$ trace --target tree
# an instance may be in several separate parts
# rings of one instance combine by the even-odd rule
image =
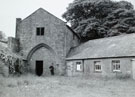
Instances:
[[[135,26],[135,12],[133,9],[133,5],[130,3],[126,1],[122,1],[118,2],[109,0],[74,0],[73,3],[69,4],[69,5],[66,12],[63,14],[63,18],[67,20],[66,21],[70,23],[72,28],[75,32],[81,36],[83,42],[93,39],[107,37],[118,35],[124,33],[135,33],[134,24]]]

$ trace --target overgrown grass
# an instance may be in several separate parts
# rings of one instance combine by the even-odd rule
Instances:
[[[26,76],[16,77],[3,78],[5,77],[0,77],[0,97],[135,97],[135,81],[130,79],[120,78],[121,79],[115,78],[111,78],[113,79],[106,77],[107,78],[83,77],[66,77],[62,76],[44,77],[39,77],[32,75],[28,75]],[[9,95],[6,95],[7,94]],[[129,96],[126,96],[127,95]]]

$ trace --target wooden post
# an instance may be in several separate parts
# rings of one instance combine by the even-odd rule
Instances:
[[[135,81],[135,59],[130,60],[132,61],[132,76]]]

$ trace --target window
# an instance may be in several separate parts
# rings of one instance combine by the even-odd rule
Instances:
[[[37,36],[43,36],[44,34],[44,27],[37,27],[36,32]]]
[[[120,60],[113,60],[112,62],[112,66],[113,72],[119,72],[120,70]]]
[[[99,61],[95,61],[94,64],[94,68],[96,72],[101,72],[101,62]]]
[[[78,62],[76,62],[76,71],[83,71],[83,69],[82,62],[80,61]]]

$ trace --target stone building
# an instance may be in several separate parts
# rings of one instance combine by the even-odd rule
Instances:
[[[52,64],[54,66],[55,74],[56,74],[60,75],[65,73],[66,65],[65,59],[69,52],[71,48],[72,48],[78,45],[79,43],[79,37],[73,31],[69,26],[67,26],[65,22],[59,19],[53,15],[41,8],[40,8],[37,10],[29,16],[22,20],[21,18],[17,18],[16,21],[16,34],[15,38],[10,37],[9,40],[10,40],[9,43],[10,50],[11,48],[13,52],[17,52],[26,59],[29,72],[39,75],[47,76],[50,75],[50,72],[49,68]]]
[[[65,22],[59,19],[53,15],[41,8],[39,8],[39,9],[24,19],[18,18],[16,20],[16,34],[15,38],[11,37],[8,38],[8,49],[22,57],[23,60],[28,70],[28,72],[41,76],[48,76],[52,73],[50,73],[50,69],[49,67],[53,65],[55,75],[62,75],[64,74],[70,76],[86,76],[91,77],[89,76],[108,77],[131,77],[135,79],[135,34],[125,35],[115,36],[117,37],[105,38],[101,39],[91,40],[85,43],[80,43],[80,37],[68,26],[67,26]]]
[[[123,35],[107,38],[91,40],[83,44],[82,44],[75,48],[71,50],[68,57],[66,58],[68,67],[67,72],[68,76],[88,76],[107,77],[114,77],[125,78],[130,77],[135,79],[135,39],[135,34],[130,34],[128,35]]]

